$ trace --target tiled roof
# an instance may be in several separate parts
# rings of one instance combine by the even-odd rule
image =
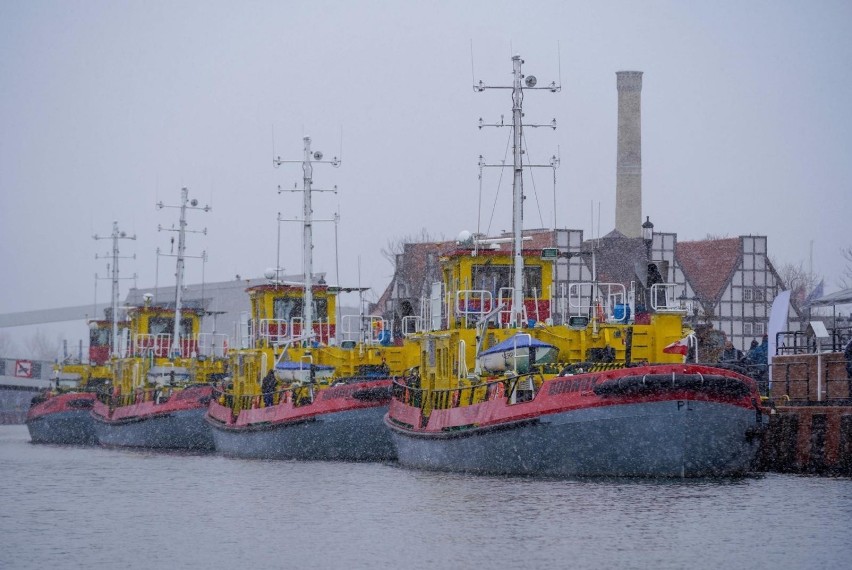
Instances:
[[[684,242],[677,242],[675,256],[683,270],[686,277],[701,300],[715,304],[720,297],[731,276],[739,264],[742,246],[740,238],[726,238],[721,239]]]

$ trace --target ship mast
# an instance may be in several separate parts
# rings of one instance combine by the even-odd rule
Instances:
[[[523,320],[523,276],[524,262],[522,250],[523,232],[523,173],[522,150],[522,112],[523,92],[521,82],[522,77],[521,68],[523,62],[518,54],[512,57],[513,65],[513,88],[512,97],[513,105],[512,112],[514,177],[513,178],[513,239],[514,277],[511,312],[511,325],[517,327]]]
[[[172,349],[173,354],[179,350],[180,344],[181,301],[181,294],[184,277],[185,263],[184,257],[185,251],[186,209],[188,198],[188,189],[184,186],[181,190],[181,200],[178,239],[178,249],[176,265],[176,284],[174,330]]]
[[[337,193],[337,185],[329,190],[313,188],[313,163],[326,163],[336,167],[340,165],[340,160],[336,157],[329,161],[322,161],[323,153],[319,151],[311,152],[311,138],[306,135],[303,139],[303,159],[299,161],[282,160],[279,156],[273,160],[273,165],[277,167],[285,163],[292,163],[301,162],[303,173],[303,190],[296,188],[292,192],[303,191],[303,214],[302,218],[303,230],[303,263],[304,285],[303,320],[301,335],[309,344],[314,335],[313,324],[313,298],[312,294],[313,274],[313,252],[312,231],[313,225],[312,192],[331,191]],[[315,220],[318,221],[336,221],[336,217],[334,220]],[[279,186],[279,193],[283,191]]]
[[[117,221],[114,221],[111,235],[102,237],[97,235],[92,236],[95,240],[112,239],[111,265],[111,274],[112,288],[111,292],[112,348],[112,356],[117,358],[119,355],[118,332],[119,292],[119,259],[123,258],[119,254],[119,240],[123,239],[136,240],[136,235],[128,236],[124,231],[120,231],[118,225]],[[100,257],[106,257],[96,255],[96,259]]]
[[[304,138],[303,181],[303,274],[305,282],[305,288],[303,308],[303,330],[307,330],[309,335],[308,340],[312,337],[313,329],[313,313],[312,282],[313,266],[312,251],[313,247],[312,240],[312,211],[311,192],[313,168],[311,162],[311,140],[308,136]]]
[[[527,89],[546,89],[556,93],[562,89],[554,82],[544,87],[536,87],[537,80],[533,75],[525,77],[522,72],[523,59],[518,54],[512,58],[513,66],[513,87],[487,86],[481,81],[474,85],[474,91],[481,92],[487,89],[512,89],[513,169],[513,220],[512,224],[513,262],[513,281],[510,322],[510,327],[518,327],[524,322],[524,304],[523,213],[524,198],[523,189],[523,170],[525,166],[523,162],[523,127],[545,127],[556,128],[556,119],[546,124],[523,124],[523,92]],[[509,126],[503,123],[486,124],[480,118],[479,127],[500,127]],[[527,164],[526,167],[540,167],[555,168],[557,164],[554,156],[549,165],[537,165]],[[481,161],[479,166],[504,166],[487,164]]]
[[[197,199],[188,199],[188,188],[184,186],[181,190],[181,202],[179,206],[166,206],[160,201],[157,205],[158,209],[167,208],[180,208],[179,228],[166,228],[166,231],[176,231],[178,235],[178,246],[176,266],[176,285],[173,341],[170,356],[172,358],[181,356],[181,299],[184,278],[186,237],[185,233],[202,233],[206,235],[206,228],[200,231],[187,230],[186,214],[187,210],[196,209],[206,212],[211,210],[210,206],[199,207]],[[158,226],[158,232],[163,230],[162,226]],[[192,257],[203,257],[201,256],[188,256]]]

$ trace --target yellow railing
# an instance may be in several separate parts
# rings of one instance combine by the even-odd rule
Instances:
[[[213,388],[213,399],[237,413],[242,410],[260,408],[292,402],[297,406],[307,405],[313,402],[316,398],[318,391],[313,385],[302,385],[298,386],[291,386],[273,391],[259,394],[237,394],[231,389],[224,388],[220,386]]]
[[[537,372],[508,378],[494,379],[452,389],[424,389],[408,385],[405,380],[394,380],[392,388],[392,397],[396,400],[408,405],[421,408],[425,411],[449,409],[479,404],[499,396],[507,398],[510,403],[520,403],[534,398],[544,381],[544,377],[541,373]]]
[[[104,391],[99,391],[97,395],[97,399],[113,408],[127,406],[147,402],[153,402],[156,404],[164,404],[177,392],[185,387],[168,387],[137,389],[130,392],[117,394]]]

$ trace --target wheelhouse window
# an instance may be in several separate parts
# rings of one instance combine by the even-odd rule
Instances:
[[[109,346],[111,343],[111,330],[107,328],[94,328],[90,330],[90,346],[94,347],[105,346]]]
[[[174,334],[174,317],[154,317],[149,319],[149,328],[148,333],[152,335],[169,334]],[[187,337],[193,334],[192,325],[192,318],[182,318],[181,321],[180,333],[182,337]]]
[[[504,265],[487,265],[473,265],[473,289],[489,291],[494,295],[498,295],[500,289],[509,289],[513,287],[513,267]],[[542,268],[537,266],[524,267],[523,291],[524,297],[529,298],[533,296],[533,289],[537,295],[541,297],[542,277]]]
[[[273,318],[290,322],[289,321],[294,318],[303,318],[303,298],[299,297],[276,297],[273,302]],[[317,319],[325,319],[328,315],[328,300],[325,298],[314,298],[312,303],[313,311],[313,317]]]
[[[313,309],[314,317],[318,319],[324,319],[328,317],[328,300],[325,298],[314,298],[312,303]]]
[[[302,318],[303,306],[302,297],[276,297],[273,302],[273,318],[280,320],[289,321],[293,318]]]

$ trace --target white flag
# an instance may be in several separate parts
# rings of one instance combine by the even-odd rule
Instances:
[[[790,297],[790,290],[781,292],[774,300],[771,309],[767,332],[768,338],[767,365],[769,364],[769,383],[771,386],[772,378],[772,358],[776,352],[776,337],[777,333],[787,330],[788,326],[787,322]]]

